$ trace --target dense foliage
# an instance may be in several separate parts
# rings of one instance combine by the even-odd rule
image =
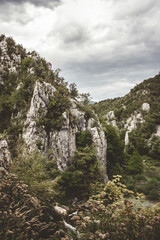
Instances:
[[[21,180],[25,182],[28,186],[29,191],[40,199],[43,203],[47,204],[53,201],[57,196],[59,194],[57,184],[58,179],[56,179],[59,174],[59,172],[57,169],[55,161],[46,157],[42,155],[38,152],[34,152],[33,154],[25,152],[21,149],[22,153],[23,154],[18,154],[18,156],[13,162],[11,166],[11,172],[15,173],[18,177]]]
[[[110,125],[105,124],[104,128],[107,141],[108,144],[107,149],[107,164],[108,174],[109,178],[116,174],[122,174],[123,170],[123,167],[125,162],[124,145],[123,141],[120,138],[120,137],[115,129],[115,128]]]
[[[15,173],[22,180],[28,185],[29,191],[36,196],[45,204],[49,204],[55,200],[59,200],[63,203],[72,201],[76,196],[79,199],[87,198],[92,193],[94,186],[97,182],[101,182],[101,174],[95,150],[92,145],[89,146],[87,145],[83,148],[82,148],[76,152],[74,157],[70,163],[67,170],[62,172],[58,171],[56,164],[52,159],[48,159],[37,152],[31,154],[31,153],[19,154],[18,158],[14,160],[11,166],[11,171]]]

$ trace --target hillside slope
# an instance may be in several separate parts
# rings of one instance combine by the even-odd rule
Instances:
[[[160,89],[160,75],[156,75],[155,77],[146,80],[139,84],[131,90],[128,94],[123,97],[110,100],[105,100],[101,102],[95,104],[94,109],[104,121],[113,126],[121,133],[122,137],[125,142],[125,145],[130,149],[132,144],[136,150],[137,149],[141,155],[146,155],[150,156],[156,160],[160,159],[159,155],[160,151],[160,143],[159,139],[160,135]]]

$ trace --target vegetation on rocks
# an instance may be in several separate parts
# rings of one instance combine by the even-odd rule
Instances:
[[[150,207],[145,207],[146,201],[144,195],[136,192],[144,192],[148,199],[158,201],[160,197],[159,187],[160,181],[160,162],[160,138],[157,133],[160,122],[160,106],[159,101],[160,83],[160,74],[134,87],[125,97],[107,100],[91,105],[89,93],[79,95],[75,83],[68,85],[60,75],[60,69],[52,70],[51,65],[34,51],[29,53],[20,45],[16,45],[13,39],[0,35],[0,42],[4,41],[0,48],[0,109],[0,131],[1,139],[8,140],[4,148],[3,141],[0,146],[0,154],[1,162],[6,155],[1,153],[10,150],[12,159],[12,163],[9,169],[0,168],[0,239],[11,240],[23,240],[59,239],[63,240],[80,239],[89,240],[93,239],[124,240],[158,240],[160,228],[160,209],[157,203]],[[107,168],[109,179],[108,183],[103,182],[101,163],[98,157],[98,153],[105,153],[103,148],[106,137],[107,145]],[[34,97],[43,100],[41,104],[35,101],[37,113],[33,114],[35,109],[31,109],[31,103],[37,82],[43,85],[47,86],[42,94],[35,92]],[[135,126],[132,130],[129,124],[130,118],[140,114]],[[35,150],[28,143],[28,136],[34,136]],[[63,162],[58,159],[60,152],[69,158]],[[114,119],[108,120],[107,115],[111,111]],[[129,142],[125,145],[126,131],[129,137]],[[148,103],[148,110],[142,108],[143,103]],[[104,132],[102,131],[97,115],[99,115]],[[58,156],[53,158],[52,147]],[[66,152],[65,148],[74,150],[74,155],[71,151]],[[50,145],[49,142],[50,138],[56,139]],[[63,149],[59,148],[64,140]],[[99,134],[106,136],[100,139]],[[28,133],[24,132],[28,126]],[[61,171],[57,168],[62,165]],[[31,119],[31,124],[26,120]],[[50,94],[47,87],[51,90]],[[71,141],[67,142],[70,137]]]
[[[102,101],[93,105],[93,108],[100,118],[105,130],[108,144],[107,154],[108,158],[108,174],[110,178],[115,174],[119,173],[123,175],[123,180],[129,188],[136,190],[138,189],[146,194],[149,199],[160,200],[160,193],[157,184],[160,184],[160,173],[156,174],[156,169],[153,173],[153,176],[148,176],[146,172],[146,163],[149,169],[153,168],[158,169],[160,165],[159,160],[160,144],[159,146],[160,137],[157,132],[160,124],[160,106],[159,102],[160,84],[160,76],[159,74],[154,77],[144,81],[131,89],[130,93],[120,98],[110,99]],[[125,146],[125,137],[128,130],[128,142]],[[154,185],[153,189],[154,189],[153,194],[149,186]],[[107,116],[108,113],[113,113],[111,118]],[[143,109],[143,105],[148,105],[147,109]]]

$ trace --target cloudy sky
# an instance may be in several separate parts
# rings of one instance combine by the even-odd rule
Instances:
[[[160,0],[0,0],[0,34],[4,34],[7,36],[11,36],[19,43],[29,50],[36,50],[43,57],[52,63],[53,68],[58,68],[62,69],[61,75],[70,83],[75,82],[80,92],[90,92],[92,97],[96,101],[125,95],[134,86],[144,80],[157,74],[160,70]]]

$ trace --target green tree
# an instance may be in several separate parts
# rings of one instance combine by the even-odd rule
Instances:
[[[48,159],[43,155],[39,152],[34,152],[33,154],[26,152],[25,154],[23,153],[18,155],[18,157],[14,159],[10,168],[11,172],[16,174],[20,180],[24,181],[28,186],[29,187],[29,191],[37,197],[42,200],[43,204],[48,202],[53,201],[57,194],[55,189],[57,184],[56,180],[55,180],[59,173],[55,161],[52,159]]]
[[[107,141],[107,164],[108,174],[109,178],[116,174],[122,173],[122,169],[124,162],[125,157],[124,154],[124,144],[120,138],[119,134],[118,136],[116,129],[113,126],[105,124],[105,133]]]
[[[75,83],[71,83],[69,86],[69,90],[72,97],[78,97],[78,92],[77,87]]]

